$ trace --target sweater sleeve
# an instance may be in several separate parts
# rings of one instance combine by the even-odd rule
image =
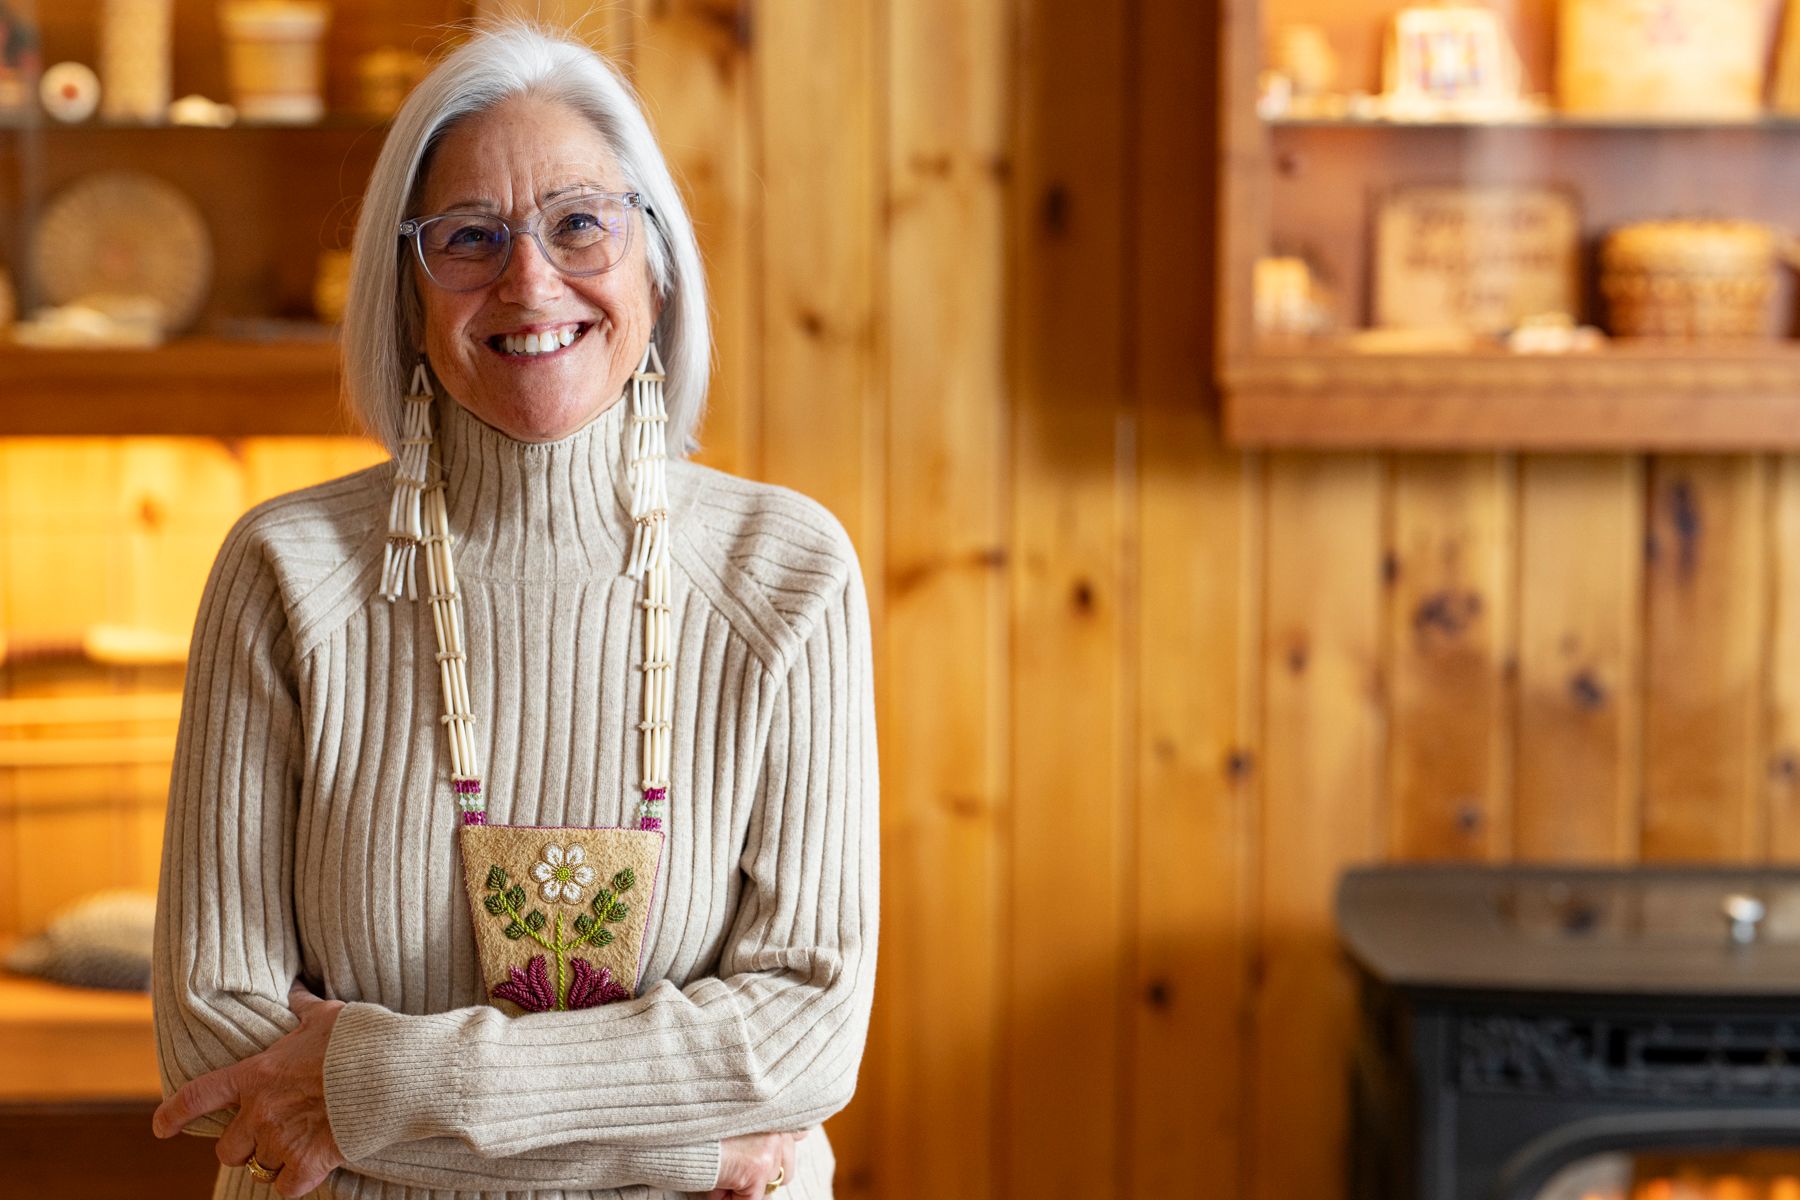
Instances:
[[[292,897],[302,745],[299,691],[285,606],[268,556],[259,545],[252,516],[239,523],[223,546],[203,594],[191,647],[169,795],[155,932],[153,990],[157,1052],[165,1097],[191,1079],[261,1052],[299,1024],[286,1003],[289,987],[301,974],[301,953]],[[717,1179],[719,1149],[716,1143],[643,1149],[577,1137],[551,1151],[486,1160],[413,1145],[353,1166],[359,1172],[405,1184],[501,1190],[520,1186],[605,1188],[639,1184],[686,1191],[708,1191]],[[217,1137],[231,1114],[213,1113],[194,1122],[186,1132]]]
[[[878,822],[874,708],[867,606],[853,556],[846,581],[827,600],[786,668],[768,675],[769,733],[740,862],[744,888],[715,974],[680,989],[663,980],[634,1000],[591,1009],[510,1017],[487,1005],[430,1016],[402,1015],[365,1002],[346,1007],[335,1029],[326,1064],[327,1105],[344,1150],[352,1159],[417,1139],[453,1136],[492,1156],[548,1146],[597,1128],[609,1142],[648,1147],[677,1145],[749,1133],[810,1128],[841,1109],[852,1095],[869,1019],[876,951]]]

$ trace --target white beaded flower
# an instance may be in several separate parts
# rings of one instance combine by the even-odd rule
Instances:
[[[569,845],[567,849],[555,844],[547,844],[542,851],[542,861],[534,865],[531,872],[532,878],[542,885],[541,892],[543,899],[548,902],[563,901],[577,905],[582,899],[582,888],[592,883],[595,878],[595,869],[584,864],[585,853],[581,845]]]

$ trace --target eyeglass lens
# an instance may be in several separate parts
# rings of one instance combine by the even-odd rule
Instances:
[[[589,275],[609,269],[623,257],[629,236],[628,208],[616,198],[577,195],[545,207],[532,224],[541,250],[558,270],[571,275]],[[470,290],[495,281],[505,268],[514,231],[502,218],[486,214],[451,212],[419,222],[418,247],[424,266],[436,284],[454,290]]]

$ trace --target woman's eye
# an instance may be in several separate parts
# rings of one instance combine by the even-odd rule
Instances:
[[[483,243],[492,239],[492,232],[481,226],[464,226],[453,231],[446,240],[446,245],[457,246],[467,246]]]

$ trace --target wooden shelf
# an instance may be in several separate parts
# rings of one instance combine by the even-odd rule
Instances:
[[[1645,132],[1705,132],[1759,130],[1781,131],[1800,130],[1800,117],[1776,114],[1736,119],[1701,119],[1594,117],[1551,112],[1523,114],[1501,118],[1452,118],[1442,119],[1341,116],[1308,116],[1286,115],[1264,119],[1270,129],[1381,129],[1404,130],[1563,130]]]
[[[266,435],[351,435],[359,431],[340,406],[336,341],[251,342],[202,337],[177,340],[155,349],[38,349],[0,344],[0,436],[70,436],[171,435],[234,437]]]
[[[176,131],[215,133],[279,131],[286,132],[345,130],[360,132],[381,129],[386,126],[386,118],[348,113],[331,113],[313,122],[284,122],[261,120],[238,120],[229,125],[221,126],[95,118],[78,122],[64,122],[41,116],[0,116],[0,131],[24,132],[101,131],[131,131],[157,133]]]
[[[34,979],[0,975],[0,1103],[161,1097],[156,1065],[150,995],[67,987]]]
[[[1735,451],[1800,449],[1800,346],[1774,345],[1733,350],[1614,347],[1603,353],[1561,356],[1512,355],[1499,350],[1455,355],[1380,355],[1309,349],[1251,356],[1225,371],[1222,387],[1226,439],[1243,447],[1436,450],[1512,448],[1547,451],[1694,450]]]

